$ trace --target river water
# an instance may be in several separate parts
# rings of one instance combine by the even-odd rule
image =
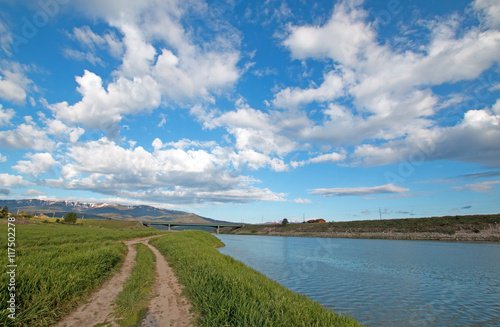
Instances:
[[[466,243],[422,241],[340,239],[293,237],[225,235],[217,235],[227,245],[219,251],[242,262],[292,290],[306,295],[339,313],[351,315],[367,326],[500,326],[500,243]]]

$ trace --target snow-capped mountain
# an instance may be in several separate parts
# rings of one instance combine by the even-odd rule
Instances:
[[[101,203],[89,203],[74,201],[60,201],[32,199],[25,199],[21,200],[0,200],[0,207],[8,206],[10,212],[15,212],[22,210],[28,213],[38,214],[42,213],[50,217],[62,217],[68,212],[75,212],[87,218],[108,218],[120,220],[174,221],[208,223],[216,220],[199,216],[195,214],[183,211],[163,209],[145,205],[129,206],[117,204]]]

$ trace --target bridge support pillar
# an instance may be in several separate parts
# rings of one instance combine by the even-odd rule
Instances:
[[[219,227],[221,226],[217,226],[217,235],[219,235]]]
[[[172,225],[168,224],[168,229],[169,233],[171,230],[171,226]]]

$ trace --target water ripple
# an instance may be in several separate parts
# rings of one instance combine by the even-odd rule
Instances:
[[[377,240],[330,239],[219,235],[226,245],[221,252],[232,256],[296,292],[305,294],[336,312],[353,316],[367,326],[500,326],[500,244],[490,244],[433,242]]]

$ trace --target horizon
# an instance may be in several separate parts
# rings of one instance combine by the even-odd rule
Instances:
[[[135,205],[126,205],[118,203],[100,202],[84,202],[73,200],[47,200],[35,198],[30,199],[26,198],[24,199],[0,199],[0,201],[31,201],[33,200],[51,202],[70,202],[79,204],[94,205],[122,206],[132,208],[140,206],[149,206],[161,210],[168,210],[181,212],[185,212],[192,215],[193,213],[182,210],[163,208],[153,206],[145,204]],[[414,219],[437,218],[480,215],[500,215],[500,211],[496,213],[488,214],[465,214],[457,215],[435,216],[413,217],[382,218],[381,214],[378,218],[370,218],[351,220],[325,220],[326,223],[342,222],[365,221],[371,221],[399,219]],[[283,217],[280,219],[261,222],[257,222],[233,221],[235,223],[243,223],[253,225],[263,225],[282,224],[283,219],[287,219],[289,224],[299,224],[307,222],[311,220],[324,219],[320,217],[314,217],[306,218],[303,215],[303,218],[293,217]],[[219,220],[209,217],[200,216],[200,217],[218,221],[222,221],[224,220]],[[83,215],[87,214],[86,212],[80,213]],[[102,219],[108,219],[103,216]],[[87,218],[90,219],[98,219],[96,218]],[[114,220],[122,220],[120,219],[111,219]],[[32,212],[33,214],[36,210]]]
[[[313,1],[302,4],[292,1],[257,1],[249,3],[239,0],[145,1],[23,0],[1,2],[0,33],[0,195],[9,201],[26,198],[54,201],[101,202],[125,205],[147,205],[164,209],[185,211],[218,220],[253,223],[282,219],[369,220],[500,213],[500,3],[494,0],[442,1],[437,4],[415,3],[410,0],[369,0]]]

